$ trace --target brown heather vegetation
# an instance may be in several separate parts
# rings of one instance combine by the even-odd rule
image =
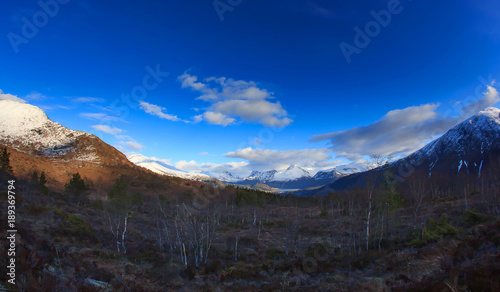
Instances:
[[[464,179],[449,181],[441,177],[430,181],[418,174],[411,176],[400,186],[381,185],[377,187],[331,193],[327,196],[300,198],[232,187],[218,188],[203,183],[156,175],[145,171],[115,170],[116,174],[106,173],[107,179],[77,169],[90,188],[78,197],[60,187],[70,181],[76,171],[60,176],[52,162],[40,160],[28,170],[46,173],[48,194],[41,194],[36,182],[20,174],[22,154],[12,151],[11,162],[16,176],[17,244],[17,290],[22,291],[341,291],[500,291],[500,255],[500,173],[491,169],[488,177],[472,181]],[[1,199],[0,215],[4,223],[6,202]],[[2,198],[6,198],[6,175],[1,186]],[[1,256],[0,266],[6,267],[6,256]],[[6,243],[3,239],[0,250],[6,250]],[[4,281],[2,287],[13,288]],[[371,193],[371,207],[368,211]]]

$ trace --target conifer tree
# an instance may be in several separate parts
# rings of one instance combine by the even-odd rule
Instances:
[[[8,153],[7,148],[8,147],[4,147],[4,148],[0,153],[0,172],[2,173],[6,173],[11,175],[13,174],[13,170],[10,164],[10,153]]]
[[[38,172],[35,170],[34,170],[31,177],[30,184],[33,186],[38,186],[39,178]]]
[[[110,202],[116,205],[126,204],[130,203],[131,195],[129,191],[129,185],[127,180],[124,175],[121,175],[120,177],[116,179],[114,184],[111,190],[109,191],[108,196]]]
[[[44,195],[48,195],[48,189],[46,185],[47,181],[44,171],[42,171],[39,178],[38,183],[38,190]]]
[[[73,174],[73,176],[71,180],[65,185],[65,192],[70,195],[74,196],[77,201],[81,201],[81,200],[85,199],[85,194],[89,189],[89,187],[81,177],[79,173],[75,173],[77,174]]]

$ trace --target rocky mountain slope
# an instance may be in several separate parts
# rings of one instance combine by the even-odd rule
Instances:
[[[11,163],[16,176],[28,178],[35,171],[41,172],[43,170],[48,178],[48,186],[61,191],[65,184],[74,173],[78,172],[84,177],[98,184],[107,185],[121,174],[126,174],[132,177],[137,177],[144,174],[144,169],[130,162],[124,154],[95,136],[81,131],[72,130],[50,120],[43,110],[33,105],[6,100],[0,100],[0,145],[7,146],[11,155]]]

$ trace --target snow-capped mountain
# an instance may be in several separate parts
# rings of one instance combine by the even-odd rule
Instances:
[[[11,162],[15,175],[29,176],[35,171],[44,171],[49,179],[49,183],[58,188],[62,188],[72,174],[78,172],[83,176],[94,181],[104,182],[113,180],[120,174],[126,174],[133,175],[142,170],[129,161],[126,156],[94,135],[80,131],[72,130],[50,120],[43,110],[30,104],[7,100],[0,100],[0,144],[7,146],[11,155]]]
[[[320,171],[315,174],[313,178],[315,180],[325,180],[339,178],[345,175],[337,170],[336,168],[332,168],[334,169],[324,170]]]
[[[362,172],[368,170],[366,165],[365,164],[365,163],[354,162],[352,163],[336,166],[334,169],[338,171],[340,173],[344,175],[347,175]]]
[[[274,181],[284,182],[297,180],[302,179],[309,179],[311,178],[311,174],[306,170],[298,166],[294,165],[289,167],[285,170],[286,171],[276,173],[274,176]]]
[[[90,139],[91,135],[80,131],[72,130],[50,120],[43,110],[35,106],[8,100],[0,100],[1,113],[0,118],[0,142],[27,153],[34,154],[42,154],[50,156],[63,156],[75,150],[75,143],[79,137],[86,137]],[[92,147],[90,144],[88,149],[84,149],[86,153],[80,153],[80,159],[97,162],[98,157],[92,154]]]
[[[192,173],[188,172],[178,169],[171,165],[166,160],[153,157],[147,157],[141,154],[132,154],[126,157],[133,163],[137,165],[145,168],[159,174],[187,179],[203,181],[214,181],[214,178],[205,174],[199,173]]]
[[[500,109],[490,107],[469,118],[450,129],[439,138],[431,142],[419,150],[402,159],[398,160],[380,168],[360,173],[353,174],[340,179],[333,183],[322,188],[319,192],[324,193],[334,190],[340,190],[356,186],[363,187],[369,178],[379,177],[381,183],[382,177],[374,175],[380,170],[386,173],[390,172],[397,183],[404,183],[418,174],[429,179],[456,179],[460,176],[465,176],[471,178],[482,178],[485,173],[485,168],[499,168],[500,154]]]
[[[245,178],[245,180],[252,181],[256,181],[260,183],[265,183],[270,182],[274,180],[275,174],[278,172],[275,170],[271,170],[269,171],[252,171],[250,175],[249,176]]]
[[[216,179],[226,182],[231,183],[243,180],[244,179],[240,177],[236,175],[235,175],[228,171],[202,171],[201,174],[204,174]]]
[[[83,163],[106,165],[112,165],[125,164],[129,163],[122,153],[102,141],[97,137],[91,134],[80,131],[70,129],[50,120],[43,110],[30,104],[7,100],[0,100],[0,143],[27,154],[40,156],[52,159],[57,159],[68,162],[73,161],[79,161]]]
[[[464,172],[474,174],[479,176],[485,159],[490,152],[496,150],[500,149],[500,109],[491,107],[480,112],[476,115],[462,122],[451,129],[440,138],[430,143],[418,151],[404,159],[403,162],[407,161],[416,162],[415,164],[420,164],[427,169],[429,177],[435,172],[442,172],[453,173]]]

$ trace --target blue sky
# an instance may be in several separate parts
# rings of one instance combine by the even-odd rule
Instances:
[[[0,90],[43,108],[51,119],[73,129],[94,133],[106,142],[126,152],[135,152],[166,159],[184,170],[239,170],[283,168],[292,163],[317,170],[348,162],[360,162],[370,154],[403,155],[415,150],[461,120],[487,106],[498,105],[498,93],[494,81],[500,74],[500,5],[498,1],[352,1],[291,0],[287,1],[233,0],[207,1],[203,0],[163,1],[93,1],[44,0],[38,1],[9,1],[2,5],[0,32]]]

